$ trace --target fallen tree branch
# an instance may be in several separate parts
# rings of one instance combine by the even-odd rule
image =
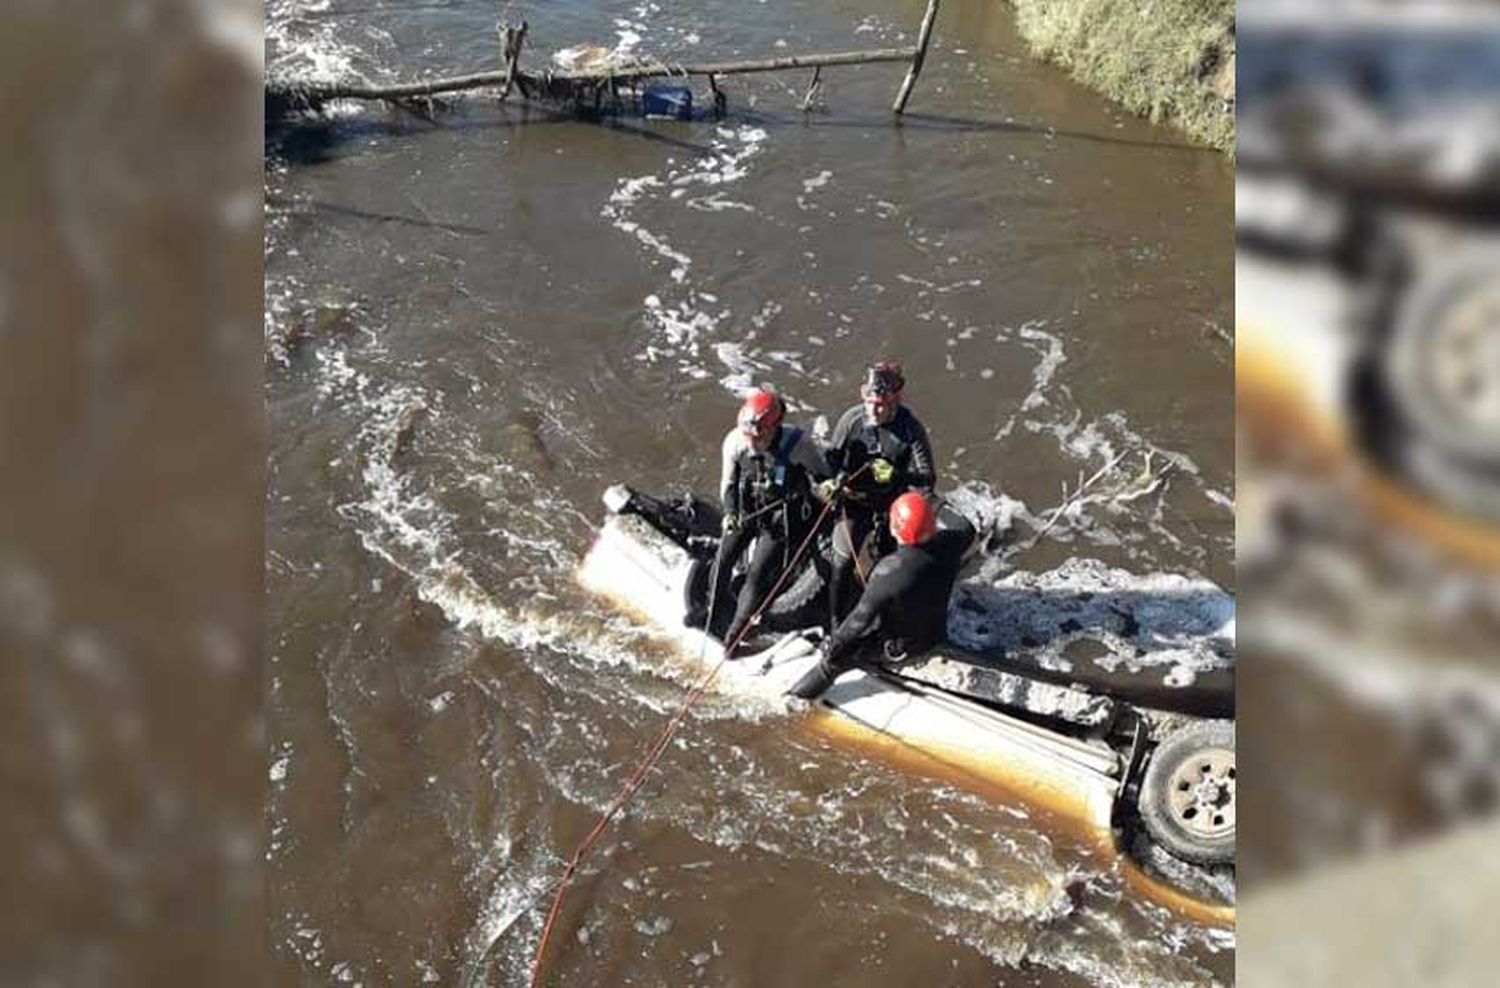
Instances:
[[[1086,481],[1081,482],[1071,497],[1065,496],[1064,501],[1055,508],[1045,523],[1022,548],[1027,548],[1039,542],[1070,507],[1079,502],[1086,491],[1095,483],[1120,463],[1131,450],[1127,449],[1117,455],[1102,467]]]
[[[504,27],[501,34],[503,59],[505,64],[504,77],[498,98],[503,101],[507,98],[513,86],[518,69],[518,63],[528,26],[527,22],[523,20],[518,28]]]
[[[919,49],[913,47],[782,56],[775,58],[692,64],[669,63],[653,59],[611,67],[585,70],[529,72],[513,68],[422,81],[380,85],[354,81],[318,82],[266,82],[267,98],[312,105],[339,99],[395,100],[492,87],[504,87],[514,81],[525,93],[529,87],[543,88],[559,85],[589,85],[611,81],[624,82],[665,77],[729,75],[828,66],[913,61]]]
[[[929,0],[920,26],[918,39],[908,72],[901,86],[892,108],[893,112],[898,115],[903,114],[910,94],[924,64],[927,48],[936,18],[940,0]]]

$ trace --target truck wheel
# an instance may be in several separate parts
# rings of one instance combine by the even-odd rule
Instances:
[[[1383,369],[1400,414],[1417,430],[1422,440],[1477,471],[1500,469],[1500,345],[1496,341],[1500,315],[1500,248],[1468,250],[1421,276],[1402,305],[1383,357]]]
[[[1235,855],[1236,784],[1234,724],[1229,721],[1210,721],[1188,726],[1167,737],[1157,748],[1147,766],[1139,797],[1139,813],[1150,836],[1165,850],[1190,863],[1209,865],[1233,862]]]
[[[827,577],[826,549],[821,539],[812,551],[812,558],[803,563],[800,571],[769,606],[763,620],[768,630],[791,631],[822,624],[827,616]]]

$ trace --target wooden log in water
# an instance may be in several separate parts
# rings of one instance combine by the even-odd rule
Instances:
[[[768,59],[754,59],[696,65],[674,66],[667,74],[680,74],[695,75],[718,74],[727,75],[802,68],[887,62],[909,62],[918,54],[915,46],[897,48],[817,54],[794,55]]]
[[[893,105],[893,112],[898,115],[902,114],[916,80],[922,68],[936,17],[940,0],[929,0],[919,30],[918,40],[911,61],[911,65]]]
[[[492,87],[505,87],[511,80],[521,85],[523,92],[532,87],[543,90],[550,85],[585,85],[666,77],[730,75],[815,67],[892,62],[912,62],[919,54],[918,46],[860,51],[821,53],[710,63],[669,63],[657,60],[647,60],[611,68],[550,72],[501,70],[416,82],[379,85],[360,82],[267,82],[267,100],[283,101],[290,105],[315,105],[337,99],[397,100]]]
[[[505,66],[505,77],[498,97],[502,102],[507,98],[513,86],[518,69],[518,63],[529,23],[523,20],[518,28],[506,26],[502,32],[502,53]]]

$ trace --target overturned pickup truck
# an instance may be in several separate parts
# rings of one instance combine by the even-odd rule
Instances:
[[[961,776],[966,783],[997,786],[1076,817],[1134,848],[1148,837],[1150,845],[1192,865],[1232,867],[1235,849],[1236,792],[1232,665],[1228,663],[1185,682],[1143,682],[1120,669],[1083,672],[1027,662],[950,643],[900,668],[864,666],[846,673],[816,701],[829,732],[876,747],[925,771]],[[703,601],[720,525],[719,509],[702,497],[654,498],[617,484],[604,495],[610,515],[579,571],[580,582],[680,639],[681,653],[709,670],[720,665],[720,643],[683,622],[686,614]],[[788,579],[756,630],[770,643],[756,654],[723,663],[714,685],[722,692],[777,699],[817,661],[828,569],[825,549],[820,547]],[[967,625],[963,639],[983,644],[982,613],[987,602],[962,583],[950,605],[949,631]],[[967,533],[971,557],[978,552],[977,527],[949,502],[941,504],[938,526]]]

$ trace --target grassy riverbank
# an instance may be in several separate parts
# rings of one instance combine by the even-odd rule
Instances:
[[[1192,141],[1232,153],[1234,137],[1235,0],[1009,0],[1016,9],[1019,29],[1035,54],[1069,71],[1073,76],[1136,113],[1181,130]]]

